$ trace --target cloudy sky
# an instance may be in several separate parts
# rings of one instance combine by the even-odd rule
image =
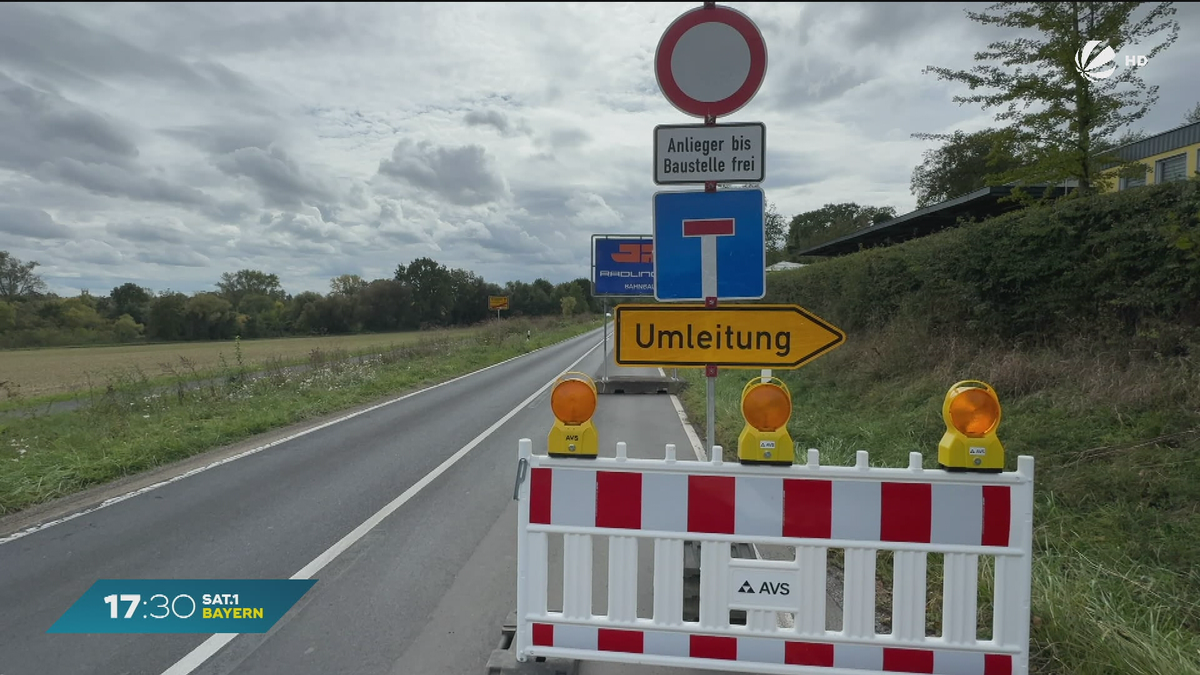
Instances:
[[[543,277],[556,282],[587,275],[591,233],[650,233],[652,130],[657,123],[692,123],[663,99],[653,75],[653,49],[670,20],[699,3],[281,4],[4,4],[0,5],[0,249],[41,264],[40,271],[56,293],[104,292],[126,281],[187,292],[212,288],[220,273],[250,267],[277,273],[288,291],[327,290],[330,277],[349,272],[369,278],[390,277],[397,264],[427,255],[448,266],[469,268],[496,282]],[[909,134],[983,128],[991,114],[950,102],[956,88],[920,71],[927,65],[970,66],[973,53],[999,34],[965,19],[961,4],[731,3],[758,23],[767,41],[770,67],[755,101],[726,121],[763,121],[768,129],[766,195],[786,217],[838,200],[913,209],[908,177],[927,145]],[[1200,61],[1200,10],[1180,4],[1181,39],[1143,70],[1145,81],[1161,86],[1159,106],[1140,125],[1150,133],[1177,126],[1197,99],[1195,64]]]

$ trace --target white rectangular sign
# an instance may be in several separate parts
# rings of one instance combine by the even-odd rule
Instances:
[[[797,576],[796,570],[789,564],[787,569],[772,569],[740,567],[734,564],[730,567],[729,587],[729,604],[731,608],[797,611],[799,602],[798,591],[796,586]]]
[[[761,182],[765,174],[765,125],[761,123],[739,123],[707,126],[702,124],[692,125],[660,125],[655,127],[654,175],[656,184],[682,184],[712,182]]]

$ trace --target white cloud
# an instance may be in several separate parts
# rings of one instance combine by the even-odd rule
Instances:
[[[129,280],[157,289],[210,290],[222,272],[251,267],[278,273],[290,292],[328,289],[328,278],[342,273],[383,274],[422,255],[472,270],[491,281],[545,277],[555,282],[587,275],[591,233],[650,231],[651,139],[655,124],[692,122],[665,102],[654,81],[653,52],[664,29],[685,8],[675,3],[630,3],[616,11],[606,3],[304,4],[8,4],[0,8],[0,248],[37,262],[54,289],[108,288]],[[960,5],[851,3],[733,3],[758,23],[768,42],[770,66],[759,95],[733,119],[767,124],[767,196],[786,216],[841,200],[911,210],[909,175],[928,145],[910,135],[993,125],[991,114],[950,100],[960,90],[921,72],[928,65],[964,67],[1000,30],[970,23]],[[1140,123],[1149,133],[1176,126],[1195,100],[1191,65],[1199,56],[1200,10],[1180,4],[1181,39],[1144,69],[1146,83],[1161,86],[1159,106]]]
[[[431,192],[457,205],[478,205],[496,201],[505,197],[508,191],[506,180],[495,170],[493,160],[481,145],[468,145],[452,147],[436,145],[428,141],[415,142],[404,138],[394,147],[391,158],[381,161],[379,169],[380,174],[406,183],[413,187]]]

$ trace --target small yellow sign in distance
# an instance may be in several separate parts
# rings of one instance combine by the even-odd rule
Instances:
[[[489,310],[505,310],[509,309],[509,298],[506,296],[489,296]]]
[[[725,305],[710,309],[700,305],[620,305],[615,308],[615,361],[622,366],[644,366],[701,367],[709,364],[729,368],[758,368],[793,369],[801,367],[841,345],[847,337],[841,330],[797,305]]]

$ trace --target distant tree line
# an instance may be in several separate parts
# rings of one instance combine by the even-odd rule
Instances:
[[[467,270],[448,268],[427,257],[397,267],[393,277],[369,281],[351,273],[332,278],[328,294],[305,291],[292,296],[283,289],[277,275],[250,268],[222,274],[215,291],[186,294],[168,289],[157,292],[131,282],[113,288],[107,295],[93,295],[86,290],[76,297],[61,297],[46,291],[46,284],[36,272],[37,262],[24,262],[0,250],[0,348],[143,341],[209,340],[396,331],[475,324],[495,315],[488,311],[488,295],[508,295],[511,304],[504,316],[568,315],[601,311],[600,299],[591,297],[589,279],[581,278],[555,285],[540,278],[531,283],[517,281],[498,286]]]

